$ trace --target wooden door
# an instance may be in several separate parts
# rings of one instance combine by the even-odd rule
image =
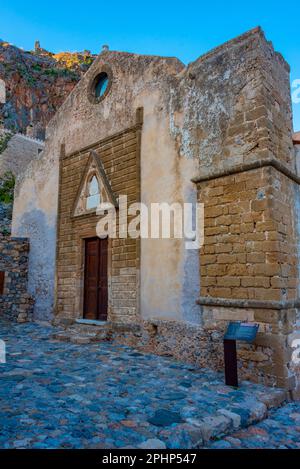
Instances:
[[[107,320],[108,290],[107,265],[108,253],[108,239],[101,239],[96,237],[85,240],[85,263],[84,286],[84,310],[83,314],[84,318],[88,319]]]

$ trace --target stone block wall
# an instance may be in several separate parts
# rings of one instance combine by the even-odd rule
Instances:
[[[202,306],[203,328],[210,333],[217,330],[223,336],[228,321],[237,320],[259,323],[259,335],[253,345],[240,345],[239,354],[241,371],[244,377],[256,380],[261,380],[267,384],[283,386],[293,389],[295,385],[295,377],[291,371],[292,350],[289,343],[289,335],[294,327],[299,284],[298,278],[297,223],[298,217],[295,208],[295,196],[296,182],[273,166],[267,166],[205,181],[198,183],[199,201],[205,204],[205,215],[204,244],[201,250],[201,297],[199,302]],[[218,352],[222,352],[221,343]]]
[[[294,182],[273,167],[269,166],[198,183],[199,202],[203,203],[205,208],[205,239],[201,254],[201,296],[221,298],[266,300],[278,301],[296,299],[298,284],[296,215],[294,209]]]
[[[26,239],[0,236],[0,270],[4,279],[2,291],[0,293],[0,316],[6,319],[21,322],[25,322],[31,320],[33,311],[33,307],[34,301],[27,292],[28,257],[29,249],[29,241]]]

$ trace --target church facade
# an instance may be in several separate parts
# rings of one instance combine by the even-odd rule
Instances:
[[[260,324],[255,344],[240,345],[238,352],[241,376],[250,380],[283,387],[298,395],[299,296],[298,252],[299,178],[292,129],[292,117],[288,65],[257,28],[217,48],[185,67],[178,59],[132,54],[105,50],[99,56],[56,114],[47,128],[45,148],[38,161],[34,161],[16,184],[12,235],[30,239],[28,292],[35,298],[35,317],[67,325],[83,322],[91,328],[105,328],[115,340],[161,354],[167,354],[208,367],[223,369],[223,333],[229,321],[237,320]],[[201,246],[187,249],[185,237],[136,237],[122,231],[123,221],[119,214],[125,196],[128,205],[137,204],[198,204],[204,208],[204,239]],[[98,211],[100,202],[117,214],[115,225],[118,236],[98,236],[97,228],[104,214]]]

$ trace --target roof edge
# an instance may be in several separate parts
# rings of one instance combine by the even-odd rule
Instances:
[[[254,28],[225,42],[220,45],[215,47],[209,51],[198,57],[195,61],[191,62],[188,66],[192,66],[194,64],[199,63],[206,60],[215,55],[222,52],[227,48],[239,44],[252,37],[257,36],[267,41],[264,33],[261,27],[259,26]]]

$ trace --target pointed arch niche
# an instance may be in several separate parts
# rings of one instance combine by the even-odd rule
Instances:
[[[76,197],[74,202],[73,211],[73,217],[95,212],[100,203],[110,203],[117,207],[117,200],[112,190],[99,156],[95,151],[91,152],[83,173]]]

